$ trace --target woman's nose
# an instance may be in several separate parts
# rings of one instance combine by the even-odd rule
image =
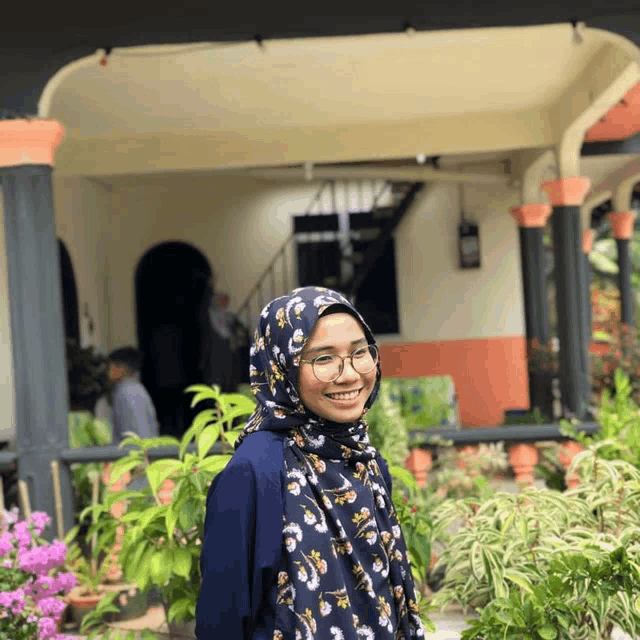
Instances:
[[[343,361],[343,368],[341,373],[337,380],[349,381],[359,379],[360,375],[353,367],[352,362],[350,358],[345,358]]]

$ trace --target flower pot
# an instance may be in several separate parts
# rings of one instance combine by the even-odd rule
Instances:
[[[538,461],[538,450],[534,444],[519,443],[510,446],[508,453],[509,461],[511,465],[518,483],[532,485],[535,479],[535,466]]]
[[[573,440],[569,440],[561,443],[558,457],[560,462],[566,471],[568,469],[574,456],[586,449],[579,443]],[[568,488],[575,488],[579,483],[579,478],[574,473],[569,476],[566,476],[566,484]]]
[[[109,614],[108,620],[113,622],[120,621],[125,621],[141,617],[148,611],[148,602],[147,593],[143,593],[135,584],[122,584],[106,585],[104,588],[107,593],[115,591],[119,593],[114,601],[114,605],[119,609],[118,613]]]
[[[85,615],[96,608],[105,593],[92,594],[86,593],[86,590],[80,586],[75,586],[69,593],[67,597],[71,614],[72,620],[79,628]]]
[[[465,446],[456,448],[458,453],[456,460],[456,466],[461,469],[465,469],[467,466],[467,458],[477,455],[478,451],[478,445],[467,445]]]
[[[184,622],[172,622],[168,623],[168,628],[170,636],[173,640],[195,640],[195,620]]]
[[[418,485],[422,487],[426,486],[428,473],[432,466],[432,454],[430,450],[416,447],[412,449],[408,457],[405,462],[405,466],[414,476]]]

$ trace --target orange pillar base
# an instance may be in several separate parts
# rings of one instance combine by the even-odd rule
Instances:
[[[567,471],[574,456],[585,450],[585,447],[576,441],[570,440],[561,444],[559,456],[559,461]],[[566,475],[566,483],[568,488],[575,488],[579,483],[579,479],[576,474]]]
[[[521,484],[533,485],[535,478],[535,466],[538,461],[538,452],[536,446],[532,444],[521,443],[509,446],[508,456],[509,460],[515,474],[516,481]]]
[[[418,448],[414,448],[405,462],[405,466],[414,476],[418,485],[422,487],[426,486],[428,474],[432,466],[432,455],[431,451]]]

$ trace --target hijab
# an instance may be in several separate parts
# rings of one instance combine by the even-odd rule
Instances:
[[[378,465],[378,451],[370,444],[365,416],[352,423],[336,423],[320,417],[306,409],[299,396],[297,385],[301,354],[319,318],[333,312],[349,312],[360,324],[370,345],[375,343],[374,336],[362,317],[345,297],[334,291],[319,287],[303,287],[272,301],[262,311],[251,349],[250,376],[252,390],[259,404],[236,442],[236,448],[255,431],[277,431],[284,435],[285,484],[283,526],[283,560],[277,576],[275,640],[407,640],[424,636],[406,547],[386,483]],[[365,414],[375,400],[382,375],[378,364],[375,385],[365,405]]]

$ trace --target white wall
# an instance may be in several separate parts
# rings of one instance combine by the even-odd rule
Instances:
[[[396,230],[397,272],[401,336],[385,338],[383,342],[446,340],[522,335],[524,331],[524,320],[517,226],[508,212],[508,207],[517,204],[516,195],[498,186],[466,186],[464,193],[465,211],[479,223],[481,268],[476,270],[460,270],[458,266],[458,248],[459,201],[457,185],[442,183],[426,186]]]
[[[214,174],[191,175],[169,177],[164,184],[154,180],[142,180],[113,188],[113,209],[111,233],[114,259],[110,264],[113,287],[113,346],[136,342],[134,270],[145,253],[157,244],[170,241],[182,241],[192,245],[206,256],[216,276],[216,290],[230,292],[232,309],[238,309],[292,231],[292,215],[305,213],[319,191],[319,183],[295,184],[262,181],[249,177]],[[286,254],[287,274],[287,290],[296,286],[294,252],[292,245]],[[275,296],[284,293],[283,261],[277,263]],[[333,204],[330,191],[324,190],[320,203],[313,210],[331,211]],[[336,208],[346,210],[345,191],[336,192]],[[264,293],[264,304],[271,298],[271,282],[269,278]],[[366,185],[365,200],[370,201],[376,185]],[[357,193],[351,189],[350,197],[357,200]],[[260,312],[256,303],[255,313]]]
[[[107,187],[93,180],[80,177],[54,177],[54,211],[57,236],[64,242],[72,261],[78,294],[78,309],[80,320],[80,336],[82,346],[93,345],[105,352],[110,348],[109,329],[110,322],[109,285],[109,263],[118,257],[111,254],[108,230],[111,214],[110,191]],[[93,320],[93,334],[89,330],[89,319]]]

